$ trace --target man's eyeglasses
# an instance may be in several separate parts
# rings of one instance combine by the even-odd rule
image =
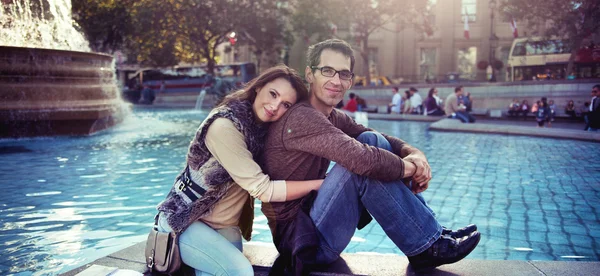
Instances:
[[[316,69],[320,70],[322,75],[326,77],[334,77],[336,73],[338,73],[341,80],[350,80],[354,77],[354,73],[348,70],[343,70],[339,71],[334,69],[334,68],[327,66],[319,67],[315,66],[311,66],[311,69]]]

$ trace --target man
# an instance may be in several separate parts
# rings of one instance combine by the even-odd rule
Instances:
[[[389,105],[391,114],[400,114],[401,112],[402,98],[400,94],[399,93],[399,89],[398,87],[394,87],[393,90],[393,95],[391,103]]]
[[[341,40],[331,39],[312,45],[307,52],[308,62],[305,72],[306,79],[310,86],[309,102],[298,103],[289,109],[279,121],[271,125],[262,158],[264,171],[273,179],[297,180],[312,179],[324,179],[319,191],[301,199],[279,203],[263,203],[262,211],[268,219],[274,242],[280,254],[271,271],[277,276],[285,266],[289,270],[293,268],[298,275],[312,270],[311,265],[328,264],[338,260],[340,254],[349,243],[357,226],[361,227],[368,223],[370,213],[379,223],[393,242],[407,255],[413,269],[424,269],[458,261],[470,253],[478,243],[480,236],[473,224],[456,232],[443,228],[439,224],[419,193],[427,189],[431,176],[431,169],[423,153],[398,138],[380,134],[354,122],[349,116],[333,108],[343,97],[352,84],[354,60],[353,51],[349,44]],[[330,160],[337,163],[325,177]],[[401,181],[406,178],[412,178],[412,184],[406,185]]]
[[[587,114],[588,118],[589,126],[587,130],[590,131],[598,131],[600,128],[600,98],[597,97],[600,93],[600,84],[596,84],[598,85],[593,86],[592,91],[591,93],[592,97],[589,108],[589,113]]]
[[[462,96],[463,92],[463,87],[458,85],[455,89],[454,94],[450,94],[446,99],[445,108],[446,115],[452,118],[458,119],[464,123],[474,123],[475,119],[472,115],[466,112],[466,106],[463,104],[458,102],[458,98]]]
[[[411,113],[416,114],[422,114],[422,102],[423,102],[421,97],[418,93],[418,90],[414,87],[410,87],[409,92],[410,90],[410,93]]]
[[[350,93],[349,95],[349,99],[348,103],[344,106],[344,109],[350,112],[356,112],[358,108],[356,97],[357,96],[353,93]]]

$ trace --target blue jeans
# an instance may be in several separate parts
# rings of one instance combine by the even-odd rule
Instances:
[[[242,243],[240,231],[238,227],[234,227],[215,230],[201,221],[196,221],[189,226],[179,237],[180,254],[183,262],[189,266],[195,269],[195,275],[255,275],[252,266],[246,257],[242,254]],[[167,222],[166,217],[161,211],[158,222],[158,230],[162,232],[168,232],[173,231]]]
[[[466,112],[459,111],[454,113],[455,115],[451,117],[454,118],[459,119],[461,122],[466,123],[473,123],[475,122],[475,118],[470,114],[467,112]]]
[[[400,250],[408,256],[414,256],[426,250],[441,236],[442,228],[435,218],[433,213],[426,204],[422,196],[413,194],[411,190],[400,180],[385,182],[354,174],[337,163],[328,174],[319,190],[310,212],[311,217],[318,231],[321,245],[317,254],[317,260],[321,263],[330,263],[336,260],[349,243],[354,233],[363,209],[366,208]],[[391,149],[389,142],[380,134],[373,132],[364,132],[356,140],[385,149]]]

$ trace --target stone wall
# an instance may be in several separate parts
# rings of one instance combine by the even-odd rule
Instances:
[[[516,98],[521,102],[526,99],[530,105],[544,97],[554,101],[558,108],[558,113],[564,113],[564,108],[569,100],[573,100],[575,104],[576,108],[582,107],[585,102],[591,102],[591,93],[592,87],[596,84],[600,84],[600,80],[595,81],[564,82],[554,81],[543,82],[537,81],[513,83],[476,83],[460,84],[464,86],[464,91],[470,92],[473,103],[473,108],[481,110],[485,109],[490,110],[498,109],[502,110],[506,110],[511,101]],[[361,88],[352,88],[346,95],[345,102],[348,100],[348,94],[352,92],[365,99],[369,107],[380,106],[386,106],[391,102],[392,94],[392,87],[379,88]],[[436,84],[422,85],[414,85],[423,99],[427,97],[430,88],[436,87],[439,92],[439,96],[444,100],[450,93],[454,93],[455,85],[445,84]],[[400,93],[404,94],[404,91],[409,89],[410,85],[398,85]]]

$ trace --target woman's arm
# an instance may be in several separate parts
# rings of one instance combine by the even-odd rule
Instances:
[[[324,179],[317,179],[319,180],[296,181],[286,181],[286,197],[285,201],[295,200],[302,197],[306,195],[313,190],[319,190],[320,187]],[[271,201],[274,202],[276,201]]]
[[[257,163],[253,160],[251,152],[248,149],[244,137],[241,132],[237,130],[231,121],[225,118],[219,118],[214,121],[209,128],[206,136],[205,143],[208,149],[218,162],[222,165],[232,178],[239,186],[248,191],[250,195],[264,202],[281,202],[296,199],[306,195],[312,190],[318,189],[323,180],[299,181],[287,181],[281,180],[277,181],[271,180],[269,176],[265,174]]]

